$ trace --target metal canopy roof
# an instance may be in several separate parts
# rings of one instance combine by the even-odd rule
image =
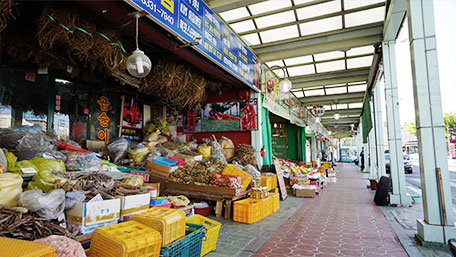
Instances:
[[[285,68],[286,74],[293,83],[292,93],[308,108],[314,104],[323,104],[327,113],[321,119],[326,128],[338,133],[332,135],[337,137],[350,135],[350,124],[359,122],[364,94],[367,88],[367,83],[374,56],[374,45],[382,42],[383,23],[385,19],[385,0],[226,0],[206,0],[209,6],[221,16],[231,27],[255,52],[263,63],[270,67],[277,65]],[[282,70],[273,70],[281,78],[285,77]],[[339,120],[334,120],[333,115],[337,112],[342,116]]]

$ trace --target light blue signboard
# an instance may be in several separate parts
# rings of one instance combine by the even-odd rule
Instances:
[[[233,32],[207,5],[203,0],[125,0],[138,9],[142,9],[148,12],[148,16],[178,36],[189,42],[194,42],[201,37],[200,44],[192,46],[207,57],[248,85],[253,88],[259,90],[260,81],[260,61],[252,52]]]

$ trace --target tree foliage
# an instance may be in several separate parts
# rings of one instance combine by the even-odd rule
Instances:
[[[417,136],[416,135],[416,125],[414,121],[409,121],[411,122],[406,123],[406,130],[409,135]]]
[[[449,134],[449,131],[456,131],[456,113],[450,112],[444,114],[444,120],[445,134],[448,138]],[[408,134],[416,136],[416,125],[414,121],[412,121],[407,123],[406,124],[406,130]]]

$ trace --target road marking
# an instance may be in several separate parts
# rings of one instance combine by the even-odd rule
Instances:
[[[414,192],[415,194],[420,195],[422,194],[421,190],[413,186],[409,185],[407,187],[409,190]]]

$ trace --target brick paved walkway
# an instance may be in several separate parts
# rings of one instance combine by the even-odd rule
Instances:
[[[379,207],[374,205],[371,193],[368,192],[359,172],[353,164],[342,164],[338,166],[337,183],[331,184],[325,189],[316,198],[307,200],[293,216],[273,234],[271,238],[253,256],[373,256],[383,257],[388,256],[408,256],[396,237],[390,226],[383,215]]]

